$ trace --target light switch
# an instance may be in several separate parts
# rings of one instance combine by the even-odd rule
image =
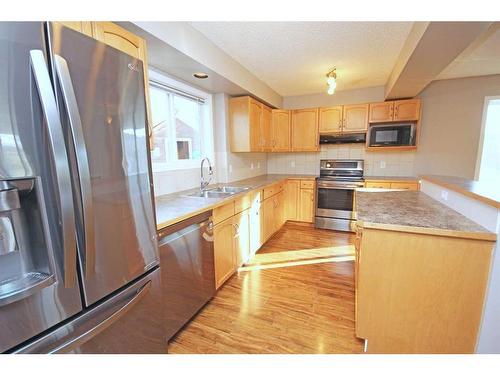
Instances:
[[[380,167],[381,169],[385,169],[386,167],[386,162],[384,161],[380,161]]]
[[[250,168],[252,170],[254,169],[254,165],[252,162]]]
[[[260,162],[258,162],[257,165],[257,169],[260,169]]]
[[[291,161],[291,167],[294,168],[295,168],[295,161]]]
[[[232,173],[233,169],[231,164],[229,164],[229,173]]]

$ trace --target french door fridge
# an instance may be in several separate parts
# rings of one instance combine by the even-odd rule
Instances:
[[[122,52],[72,30],[47,22],[18,23],[0,22],[0,133],[0,333],[0,352],[89,352],[93,353],[130,352],[167,352],[162,321],[161,281],[158,268],[159,262],[152,197],[152,185],[149,161],[142,62]]]

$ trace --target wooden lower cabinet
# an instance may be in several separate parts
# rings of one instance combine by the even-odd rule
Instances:
[[[285,220],[289,220],[296,221],[298,220],[298,210],[299,202],[300,186],[301,180],[287,180],[284,190],[285,198],[284,197],[285,203],[285,210],[284,208],[285,216]]]
[[[409,232],[363,227],[356,247],[356,335],[367,340],[367,353],[475,353],[483,309],[494,242],[480,239],[451,236],[441,232],[434,234]]]
[[[314,216],[314,199],[315,193],[314,189],[304,188],[303,190],[301,187],[299,197],[299,203],[297,215],[298,221],[307,222],[312,223]]]
[[[234,273],[236,261],[235,258],[234,246],[235,240],[235,231],[233,223],[233,216],[216,225],[215,226],[213,231],[214,235],[214,255],[216,287],[217,289]]]
[[[235,268],[239,267],[246,262],[247,262],[250,256],[250,210],[246,210],[234,216],[233,221],[235,229],[234,244],[235,264]]]
[[[263,207],[262,203],[254,205],[249,212],[250,234],[250,257],[254,255],[260,248],[264,242],[264,237],[262,231]]]

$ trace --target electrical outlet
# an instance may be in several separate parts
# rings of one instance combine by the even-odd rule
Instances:
[[[294,168],[295,168],[295,161],[291,161],[291,167]]]
[[[441,198],[445,201],[449,200],[448,199],[448,191],[442,190],[441,193]]]
[[[250,168],[252,170],[254,169],[254,165],[252,162]]]
[[[381,169],[385,169],[386,167],[386,162],[384,161],[380,161],[380,167]]]
[[[233,172],[233,168],[231,164],[229,164],[229,173],[232,173]]]
[[[260,169],[260,162],[258,162],[257,165],[257,169]]]

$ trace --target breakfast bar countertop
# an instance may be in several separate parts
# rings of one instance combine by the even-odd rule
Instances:
[[[223,198],[213,198],[191,197],[185,196],[199,191],[199,188],[195,188],[170,194],[159,196],[155,198],[157,226],[157,230],[159,230],[188,218],[217,207],[229,202],[254,190],[261,189],[269,185],[288,179],[315,179],[317,175],[279,174],[268,174],[227,183],[222,183],[211,185],[206,190],[222,186],[244,187],[249,189],[243,192],[234,194]]]
[[[400,191],[366,192],[362,191],[356,191],[356,213],[359,226],[367,228],[383,229],[449,236],[456,237],[482,239],[496,241],[496,235],[478,224],[419,191]]]

